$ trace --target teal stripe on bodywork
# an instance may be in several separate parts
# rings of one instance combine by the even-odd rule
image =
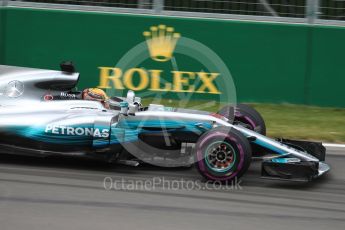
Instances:
[[[113,124],[111,128],[110,140],[110,144],[117,144],[129,142],[133,142],[138,140],[139,130],[137,129],[129,129],[119,128],[118,129],[117,124]]]
[[[256,144],[258,144],[258,145],[268,149],[277,153],[281,155],[283,155],[287,153],[287,152],[276,147],[266,143],[266,142],[261,141],[257,139],[253,142]]]
[[[60,134],[56,134],[49,132],[45,132],[46,128],[46,126],[29,126],[31,127],[23,126],[11,126],[2,131],[7,133],[30,139],[41,142],[48,143],[56,144],[79,145],[88,145],[92,144],[92,140],[95,138],[91,135],[74,135]],[[92,128],[94,127],[86,126],[70,126],[68,127],[79,128]]]
[[[122,120],[118,123],[117,127],[120,128],[130,129],[151,128],[156,128],[175,129],[173,128],[180,129],[184,129],[187,131],[200,131],[200,128],[196,125],[201,123],[203,127],[207,129],[211,129],[212,127],[212,123],[210,122],[206,122],[186,121],[182,121],[176,120],[178,121],[170,120]]]
[[[76,126],[67,126],[74,128],[86,128],[91,129],[96,128],[100,130],[105,129],[109,130],[109,137],[106,138],[102,137],[95,137],[92,135],[79,135],[55,134],[51,132],[46,132],[46,126],[12,126],[2,131],[37,141],[46,143],[72,145],[91,145],[97,148],[106,146],[110,144],[118,144],[137,141],[140,133],[149,133],[160,132],[162,131],[148,130],[144,127],[168,129],[165,131],[173,133],[177,131],[182,132],[192,132],[201,134],[207,130],[212,128],[212,124],[207,122],[201,124],[204,128],[200,128],[196,125],[201,122],[190,122],[166,120],[130,121],[122,120],[121,122],[112,124],[111,127]]]
[[[164,120],[121,120],[120,122],[112,125],[111,129],[111,133],[110,144],[124,143],[137,141],[139,134],[152,133],[159,133],[163,130],[169,133],[173,133],[177,131],[182,132],[190,132],[197,133],[200,135],[206,131],[212,128],[211,122],[206,122],[202,123],[193,121],[189,122],[184,121]],[[152,128],[163,129],[161,130],[148,130],[148,128]],[[203,128],[200,128],[196,125],[201,123]]]

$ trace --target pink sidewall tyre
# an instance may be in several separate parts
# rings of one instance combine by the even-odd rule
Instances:
[[[236,178],[240,178],[247,170],[251,161],[251,148],[249,142],[239,131],[225,127],[218,127],[207,132],[200,137],[195,147],[196,167],[203,177],[205,177],[207,180],[225,182],[230,182]]]

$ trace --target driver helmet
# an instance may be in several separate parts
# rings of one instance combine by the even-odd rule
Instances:
[[[82,98],[85,100],[89,100],[98,101],[102,102],[103,105],[106,105],[106,100],[108,100],[108,96],[107,95],[102,89],[96,88],[88,88],[84,90],[83,89]]]

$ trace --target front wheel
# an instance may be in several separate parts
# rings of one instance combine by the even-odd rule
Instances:
[[[239,131],[223,127],[218,127],[207,132],[200,137],[196,145],[195,151],[196,163],[196,167],[201,174],[203,176],[208,180],[226,182],[230,182],[236,178],[241,177],[247,170],[251,161],[251,147],[248,141]]]

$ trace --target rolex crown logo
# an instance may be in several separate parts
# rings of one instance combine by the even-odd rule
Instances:
[[[169,60],[171,59],[177,42],[180,37],[180,33],[175,33],[173,27],[168,27],[164,25],[160,25],[156,26],[151,26],[150,31],[146,31],[142,34],[145,36],[151,58],[156,61],[164,62]]]

